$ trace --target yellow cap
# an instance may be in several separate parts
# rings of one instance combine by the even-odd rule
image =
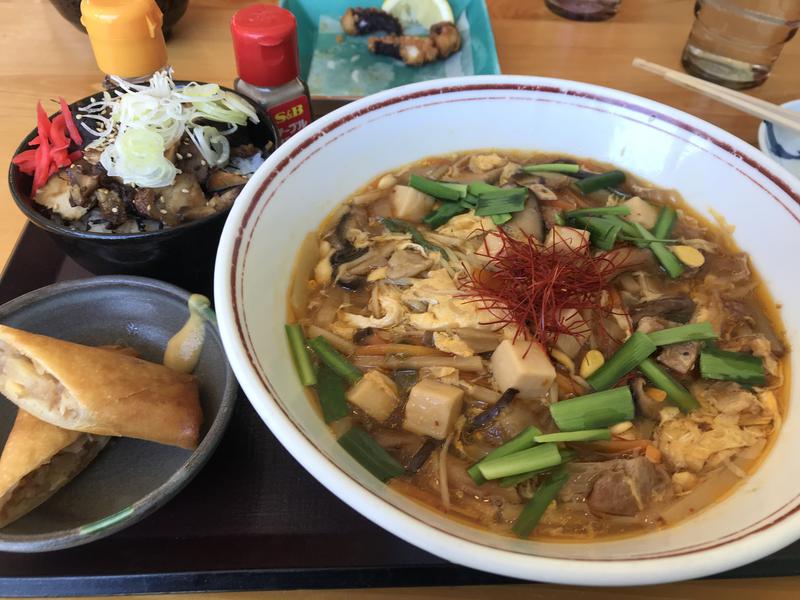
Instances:
[[[88,33],[97,64],[103,72],[125,78],[146,76],[166,65],[167,61],[166,47],[161,27],[163,19],[163,15],[154,0],[81,0],[81,21]]]

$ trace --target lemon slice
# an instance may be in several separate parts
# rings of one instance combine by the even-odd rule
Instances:
[[[382,6],[382,10],[394,16],[400,20],[403,25],[414,22],[418,23],[424,27],[428,28],[437,23],[444,21],[454,22],[454,17],[452,9],[446,0],[386,0]]]

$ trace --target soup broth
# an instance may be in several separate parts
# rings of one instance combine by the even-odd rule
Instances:
[[[675,191],[658,188],[599,162],[535,152],[481,150],[428,158],[381,175],[345,200],[302,245],[290,294],[290,344],[303,380],[341,444],[375,476],[417,501],[496,532],[565,540],[633,533],[673,524],[714,503],[755,469],[781,425],[788,382],[788,348],[776,308],[745,253],[738,250],[725,223],[710,224],[690,209]]]

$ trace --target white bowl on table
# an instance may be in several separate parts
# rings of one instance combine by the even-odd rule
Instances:
[[[758,144],[760,149],[771,158],[784,167],[796,177],[800,179],[800,133],[779,125],[772,125],[773,140],[769,133],[768,124],[762,121],[758,130]],[[800,99],[785,102],[781,106],[800,113]]]
[[[295,373],[284,334],[288,286],[300,242],[349,194],[382,172],[433,154],[492,147],[562,152],[613,163],[663,187],[676,188],[699,211],[717,210],[736,228],[736,241],[749,253],[782,310],[790,341],[798,338],[800,282],[789,263],[800,253],[800,185],[784,169],[744,142],[706,122],[663,105],[622,92],[569,81],[529,77],[491,76],[431,81],[390,90],[349,104],[318,120],[277,150],[247,184],[228,218],[217,257],[214,296],[227,355],[249,400],[278,439],[313,476],[356,510],[404,540],[456,563],[506,576],[562,583],[604,585],[647,584],[699,577],[731,569],[763,557],[800,538],[800,480],[796,457],[800,455],[800,398],[793,388],[790,411],[776,444],[758,471],[725,500],[673,527],[623,539],[566,543],[520,540],[464,525],[410,500],[377,481],[338,445],[335,439],[310,404]],[[798,371],[797,356],[792,354],[792,368]]]

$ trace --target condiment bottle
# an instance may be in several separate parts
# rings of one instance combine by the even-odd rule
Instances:
[[[86,28],[98,67],[108,75],[113,75],[135,83],[147,81],[153,73],[167,66],[167,53],[162,30],[163,15],[155,0],[81,0],[81,22]]]
[[[299,63],[296,19],[290,11],[274,5],[256,4],[242,9],[235,13],[231,22],[231,26],[238,76],[234,84],[236,91],[249,98],[264,108],[274,123],[283,142],[309,124],[312,119],[308,89],[304,82],[299,78]]]

